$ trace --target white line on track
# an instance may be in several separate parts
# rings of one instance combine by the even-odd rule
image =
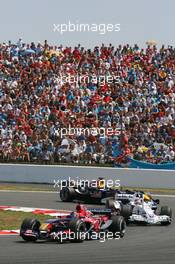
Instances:
[[[161,197],[174,198],[175,198],[175,195],[167,194],[151,194],[154,196]]]
[[[59,193],[59,191],[35,191],[21,190],[0,190],[0,192],[5,192],[9,193],[7,192],[21,193],[44,193],[48,194]]]

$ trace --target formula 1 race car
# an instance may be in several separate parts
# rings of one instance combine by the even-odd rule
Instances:
[[[78,204],[76,207],[76,211],[71,213],[65,217],[63,216],[53,219],[48,220],[42,224],[36,219],[24,219],[21,226],[20,231],[20,236],[26,241],[46,240],[47,241],[54,240],[60,243],[68,241],[73,242],[82,242],[85,240],[98,239],[102,239],[101,234],[103,234],[103,239],[105,237],[109,238],[109,232],[110,234],[110,238],[116,238],[123,237],[125,233],[126,224],[124,218],[119,215],[113,214],[110,209],[104,209],[94,208],[89,210],[82,205]]]
[[[127,190],[117,190],[115,194],[114,198],[112,198],[106,199],[106,203],[105,203],[107,208],[111,208],[114,204],[114,200],[116,201],[115,206],[118,202],[119,203],[123,205],[129,204],[134,205],[134,200],[135,202],[136,197],[140,197],[145,202],[154,210],[156,210],[160,202],[160,200],[158,199],[153,199],[152,195],[148,193],[142,191],[134,190],[135,191]]]
[[[101,204],[105,204],[105,199],[110,197],[114,197],[116,192],[116,189],[112,188],[109,188],[105,186],[100,185],[96,186],[92,184],[86,185],[75,185],[74,187],[70,187],[72,183],[68,182],[67,185],[60,190],[60,197],[61,201],[66,202],[71,202],[75,200],[78,201],[90,203]],[[102,179],[101,182],[103,182]]]
[[[135,190],[134,191],[128,190],[121,190],[114,188],[108,188],[107,186],[103,186],[93,187],[88,185],[88,186],[82,185],[84,186],[78,186],[70,187],[71,184],[68,182],[66,187],[63,187],[60,191],[60,197],[61,201],[66,202],[70,202],[74,201],[74,200],[83,202],[101,204],[107,204],[110,199],[107,198],[113,198],[122,201],[123,204],[128,203],[133,196],[137,193],[144,194],[146,200],[147,199],[151,204],[152,202],[152,208],[156,209],[158,204],[159,204],[159,200],[153,200],[153,198],[148,194],[144,192]],[[99,181],[103,182],[103,179]]]
[[[119,198],[117,201],[117,195],[114,200],[110,199],[106,202],[106,207],[111,209],[115,211],[124,217],[127,223],[144,224],[156,224],[167,225],[171,224],[172,218],[172,209],[167,206],[162,206],[159,212],[156,205],[158,204],[154,205],[154,200],[145,199],[145,194],[143,193],[135,193],[135,194],[128,197],[126,198],[130,201],[126,203],[121,202],[123,197],[122,198],[119,194]]]

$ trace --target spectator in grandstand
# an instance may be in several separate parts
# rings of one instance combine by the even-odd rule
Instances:
[[[28,162],[32,161],[49,163],[54,162],[68,162],[85,164],[108,163],[116,162],[114,158],[117,147],[120,154],[118,159],[119,163],[129,155],[137,159],[154,163],[171,162],[175,161],[175,51],[172,46],[165,47],[164,45],[158,50],[156,46],[149,46],[144,50],[135,45],[132,47],[128,45],[115,47],[111,44],[107,46],[96,47],[90,50],[79,45],[75,48],[49,45],[47,40],[43,43],[35,43],[27,44],[20,38],[17,43],[8,42],[0,44],[0,156],[2,160],[24,161]],[[106,134],[90,133],[85,129],[106,128],[113,128],[117,133]],[[84,129],[82,133],[71,133],[61,136],[61,128],[66,130],[69,126],[73,128]]]

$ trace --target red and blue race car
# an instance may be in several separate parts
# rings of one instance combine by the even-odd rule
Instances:
[[[71,213],[65,217],[61,216],[54,219],[48,219],[45,223],[41,224],[37,219],[24,219],[21,226],[20,231],[20,236],[26,241],[48,240],[46,241],[54,240],[61,243],[68,241],[73,242],[82,242],[85,240],[100,239],[105,238],[109,239],[115,238],[117,239],[124,236],[125,232],[126,225],[125,221],[123,217],[114,213],[109,209],[102,209],[98,208],[88,209],[79,203],[76,207],[76,211]]]

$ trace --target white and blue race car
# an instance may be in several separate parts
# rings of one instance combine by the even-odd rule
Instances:
[[[167,225],[171,224],[172,220],[172,212],[171,208],[167,206],[162,206],[159,211],[157,207],[157,202],[155,202],[150,195],[150,199],[149,200],[149,195],[139,192],[135,192],[134,194],[122,193],[124,194],[116,194],[115,199],[108,199],[106,202],[106,207],[116,211],[117,214],[120,214],[126,218],[124,219],[128,222],[126,223],[143,224],[148,224],[152,225],[156,224]]]

